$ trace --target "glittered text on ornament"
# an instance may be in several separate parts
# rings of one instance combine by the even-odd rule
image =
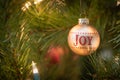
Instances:
[[[71,32],[72,36],[71,39],[72,37],[73,45],[74,47],[81,46],[91,46],[98,34],[97,32],[92,33],[88,33],[82,32],[84,33],[80,32]]]

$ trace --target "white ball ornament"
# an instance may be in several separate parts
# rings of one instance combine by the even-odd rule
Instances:
[[[89,25],[89,20],[86,18],[80,18],[79,20],[79,24],[75,25],[69,32],[68,37],[68,44],[71,50],[75,53],[81,55],[88,55],[95,51],[96,51],[96,50],[99,46],[100,42],[100,38],[99,34],[95,28]]]

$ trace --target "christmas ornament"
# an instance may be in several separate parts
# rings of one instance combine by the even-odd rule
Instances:
[[[106,61],[111,61],[113,58],[113,53],[112,49],[108,48],[103,48],[100,52],[100,58]]]
[[[65,53],[66,52],[63,47],[59,46],[54,47],[56,46],[51,46],[48,50],[46,57],[49,61],[51,65],[52,64],[56,64],[60,62],[61,58]]]
[[[95,51],[98,47],[100,43],[100,37],[96,29],[89,25],[89,20],[86,18],[80,18],[79,20],[79,24],[78,24],[72,28],[69,32],[68,39],[68,44],[71,50],[75,53],[81,55],[88,55]]]

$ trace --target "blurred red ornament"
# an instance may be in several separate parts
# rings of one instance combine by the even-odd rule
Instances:
[[[100,37],[96,29],[93,27],[89,25],[87,24],[89,24],[89,20],[86,18],[83,18],[79,19],[79,24],[73,27],[70,31],[68,37],[68,43],[71,50],[75,53],[81,55],[88,55],[95,51],[99,46],[100,42]]]
[[[55,46],[57,47],[51,47],[49,48],[47,53],[46,58],[47,59],[49,60],[50,64],[56,64],[60,62],[61,60],[61,58],[65,53],[66,52],[65,49],[60,46]]]

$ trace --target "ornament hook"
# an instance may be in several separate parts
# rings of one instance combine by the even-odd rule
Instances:
[[[78,21],[79,24],[89,24],[89,19],[87,18],[79,18]]]

